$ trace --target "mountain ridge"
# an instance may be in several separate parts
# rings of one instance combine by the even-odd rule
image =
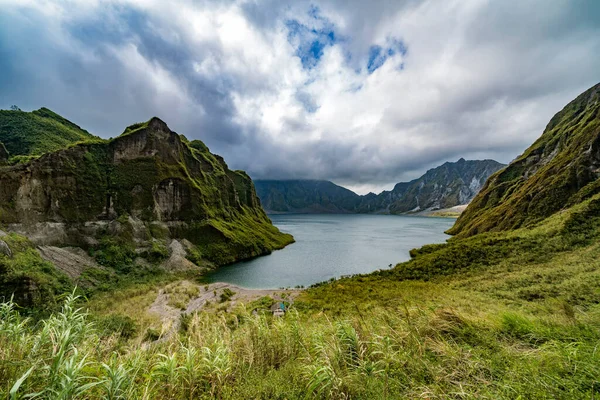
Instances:
[[[424,175],[409,182],[398,182],[392,190],[374,194],[359,195],[343,187],[325,180],[255,180],[258,195],[264,208],[270,213],[364,213],[401,214],[444,209],[468,203],[474,196],[490,175],[505,166],[493,160],[466,160],[462,158],[455,162],[447,162],[437,167],[429,169]]]

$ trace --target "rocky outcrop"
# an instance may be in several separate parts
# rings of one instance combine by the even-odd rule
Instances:
[[[493,175],[458,220],[449,233],[463,237],[483,232],[508,230],[533,224],[563,209],[578,203],[600,192],[600,83],[583,93],[552,118],[540,138],[520,156],[503,170]]]
[[[327,181],[307,180],[294,180],[278,181],[274,180],[256,181],[257,192],[265,209],[273,213],[367,213],[400,214],[426,212],[467,204],[479,191],[489,176],[505,166],[493,160],[460,160],[454,163],[449,162],[430,170],[419,178],[412,181],[399,183],[390,191],[385,191],[377,195],[373,193],[361,196],[349,190]]]
[[[186,240],[195,247],[191,250],[195,256],[219,265],[267,253],[290,243],[293,239],[273,226],[261,207],[250,178],[243,171],[230,171],[223,159],[210,153],[200,141],[191,142],[172,131],[157,117],[147,122],[131,126],[120,136],[112,140],[83,143],[45,155],[26,163],[0,168],[0,223],[10,230],[27,236],[36,245],[65,247],[69,246],[101,251],[103,246],[116,241],[121,246],[132,247],[141,258],[158,247],[168,250],[175,240]]]

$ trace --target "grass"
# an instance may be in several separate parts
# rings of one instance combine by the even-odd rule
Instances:
[[[267,315],[254,316],[242,306],[230,313],[199,313],[191,316],[185,334],[152,344],[135,339],[126,342],[117,334],[107,337],[82,309],[76,312],[74,298],[68,297],[62,312],[54,315],[37,326],[19,316],[9,302],[1,306],[0,346],[0,393],[7,394],[32,365],[36,366],[22,382],[16,396],[41,392],[43,397],[57,398],[62,393],[79,393],[82,398],[246,398],[349,398],[380,399],[390,398],[591,398],[600,369],[600,358],[595,348],[600,337],[597,308],[582,311],[550,306],[542,315],[537,306],[515,307],[458,289],[439,290],[444,286],[428,282],[398,282],[387,294],[402,290],[403,300],[395,304],[378,303],[377,307],[365,307],[337,317],[325,312],[291,310],[284,318],[273,318]]]
[[[482,189],[449,231],[453,235],[464,237],[488,231],[505,231],[534,224],[565,208],[589,198],[600,192],[600,182],[593,166],[598,158],[588,150],[597,148],[597,139],[600,132],[600,83],[580,95],[554,116],[539,139],[507,167],[491,176]]]
[[[37,323],[20,316],[10,301],[0,306],[0,395],[10,396],[11,388],[15,398],[38,392],[47,397],[76,392],[81,398],[174,399],[204,398],[345,399],[447,398],[518,399],[592,399],[600,390],[600,355],[597,349],[600,338],[600,226],[594,218],[597,198],[593,198],[565,212],[559,213],[533,229],[475,236],[413,251],[413,260],[382,272],[345,278],[310,288],[300,295],[284,318],[274,318],[268,313],[253,314],[251,310],[269,305],[273,300],[266,297],[246,306],[239,304],[228,312],[226,307],[214,307],[186,316],[179,334],[163,337],[147,312],[162,284],[138,285],[92,298],[87,305],[89,312],[75,311],[75,298],[67,297],[63,311]],[[164,289],[186,301],[195,295],[179,284],[170,284]],[[64,352],[57,338],[73,334]],[[132,315],[133,321],[124,320],[122,315]],[[47,334],[48,326],[55,327],[52,335]],[[77,333],[85,326],[85,336]]]
[[[8,110],[0,110],[0,142],[3,142],[11,156],[38,156],[48,152],[59,150],[65,148],[69,145],[82,141],[97,139],[97,138],[66,119],[46,108],[42,108],[32,112],[28,112]]]

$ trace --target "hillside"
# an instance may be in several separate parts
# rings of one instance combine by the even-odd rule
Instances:
[[[7,110],[0,110],[0,140],[5,146],[11,156],[38,156],[48,152],[59,150],[78,142],[97,138],[75,124],[46,108],[41,109],[30,112]]]
[[[352,212],[360,198],[356,193],[328,181],[316,180],[256,180],[255,185],[257,193],[265,210],[274,213],[345,213]]]
[[[529,226],[557,212],[580,202],[600,192],[600,111],[600,83],[579,96],[553,117],[539,139],[505,169],[490,178],[481,192],[477,195],[449,233],[463,237],[483,232],[508,230],[524,226]]]
[[[309,180],[256,180],[257,193],[265,210],[272,213],[365,213],[398,214],[412,213],[450,208],[455,206],[467,204],[481,188],[488,177],[505,166],[493,160],[460,160],[456,162],[447,162],[440,166],[429,170],[422,176],[409,182],[398,183],[393,190],[376,194],[372,193],[362,196],[329,181]]]
[[[252,181],[243,171],[231,171],[221,157],[212,154],[201,141],[191,141],[171,131],[162,120],[154,118],[147,122],[131,126],[120,136],[112,140],[84,143],[44,155],[29,162],[0,168],[0,223],[7,231],[26,236],[28,240],[8,236],[8,244],[30,247],[27,243],[37,246],[44,258],[54,263],[62,273],[83,281],[86,285],[96,285],[111,277],[111,272],[132,272],[145,270],[145,266],[158,265],[165,269],[199,269],[195,264],[216,266],[268,253],[293,241],[291,236],[280,232],[271,223],[260,206]],[[25,273],[15,265],[6,271],[0,282],[0,295],[7,295],[16,290],[24,301],[40,297],[27,292],[41,290],[46,278],[40,274],[46,267],[41,264]],[[82,255],[77,248],[85,249]]]

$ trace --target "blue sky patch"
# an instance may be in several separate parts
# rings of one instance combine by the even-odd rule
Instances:
[[[293,45],[297,47],[296,54],[300,59],[304,68],[310,69],[316,66],[323,55],[326,47],[332,46],[338,42],[338,38],[334,30],[334,25],[326,18],[321,15],[319,8],[314,6],[309,9],[308,14],[314,21],[318,28],[308,26],[295,19],[286,21],[286,26],[288,30],[288,41]]]
[[[369,50],[369,54],[367,64],[367,69],[370,74],[379,68],[386,62],[388,58],[392,57],[398,54],[403,55],[407,54],[407,49],[405,45],[401,40],[395,39],[389,39],[386,48],[378,45],[371,46]],[[402,63],[399,69],[402,70],[404,69],[404,65]]]

